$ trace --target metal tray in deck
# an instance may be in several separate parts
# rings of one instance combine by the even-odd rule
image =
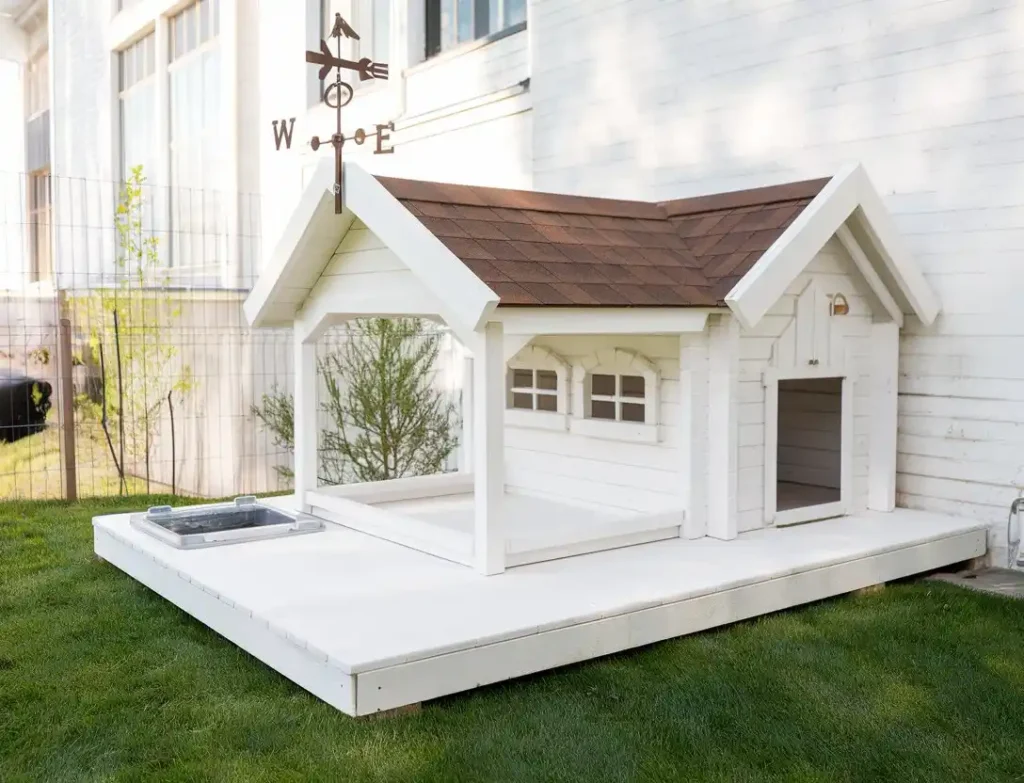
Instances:
[[[246,542],[318,532],[324,529],[324,522],[306,515],[289,513],[258,502],[254,496],[239,497],[231,503],[176,509],[169,506],[152,507],[147,512],[131,515],[130,522],[132,526],[176,548],[189,549]]]

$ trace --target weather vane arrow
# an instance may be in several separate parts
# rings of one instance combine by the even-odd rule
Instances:
[[[341,214],[344,208],[343,185],[342,149],[346,140],[352,140],[359,146],[370,136],[377,136],[377,145],[374,154],[394,153],[394,147],[384,148],[384,142],[390,138],[388,131],[394,132],[394,123],[378,124],[375,133],[368,133],[361,127],[348,139],[342,133],[341,110],[350,103],[354,96],[354,89],[342,79],[342,70],[358,73],[361,81],[375,79],[388,80],[389,68],[386,63],[375,63],[369,57],[357,61],[341,58],[341,39],[360,40],[360,35],[337,13],[330,37],[337,40],[337,55],[332,53],[326,40],[321,40],[319,51],[306,51],[306,63],[321,66],[318,75],[320,82],[325,83],[332,69],[337,69],[335,81],[323,89],[323,103],[336,110],[336,132],[328,139],[322,140],[317,136],[312,137],[310,145],[315,152],[324,143],[329,143],[334,147],[336,178],[334,189],[336,214]],[[287,120],[274,120],[273,125],[276,148],[280,151],[282,140],[290,150],[295,121],[294,117]]]
[[[364,58],[357,62],[337,57],[332,54],[326,41],[321,40],[321,51],[306,51],[306,62],[322,66],[319,72],[319,79],[324,82],[332,68],[345,69],[358,72],[362,81],[373,79],[387,80],[389,75],[389,69],[387,64],[375,63],[369,58]]]

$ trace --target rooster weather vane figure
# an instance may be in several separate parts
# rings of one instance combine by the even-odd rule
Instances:
[[[315,152],[324,144],[333,145],[335,157],[335,212],[340,215],[344,210],[342,154],[344,143],[350,140],[361,146],[371,136],[376,136],[376,148],[373,154],[388,154],[394,152],[394,147],[384,147],[394,129],[394,123],[378,124],[374,133],[368,133],[362,128],[357,129],[351,137],[345,138],[342,129],[342,109],[350,103],[354,96],[354,88],[342,78],[343,69],[357,73],[361,82],[376,79],[387,80],[389,75],[388,64],[376,63],[365,57],[357,61],[344,59],[341,52],[343,39],[360,40],[360,36],[340,15],[336,13],[334,26],[329,37],[335,39],[337,54],[332,54],[327,41],[321,39],[319,51],[306,51],[306,63],[321,66],[317,77],[324,86],[322,98],[324,104],[336,111],[336,131],[326,140],[314,135],[308,143]],[[294,117],[287,120],[274,120],[273,125],[276,148],[280,151],[282,140],[290,150],[295,121]],[[330,72],[335,69],[336,73],[335,80],[330,84],[326,84]]]

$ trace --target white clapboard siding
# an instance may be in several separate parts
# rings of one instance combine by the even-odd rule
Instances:
[[[755,330],[743,332],[740,339],[739,430],[738,527],[740,531],[756,529],[764,525],[764,400],[763,373],[769,367],[774,345],[795,317],[797,298],[813,279],[826,293],[843,292],[850,305],[850,314],[841,318],[846,350],[856,366],[857,377],[853,391],[854,419],[853,436],[853,508],[866,508],[870,422],[870,383],[868,378],[871,316],[869,300],[862,294],[863,283],[843,248],[833,239],[821,251],[772,308]],[[841,397],[803,391],[779,392],[778,479],[830,486],[839,474],[840,452],[838,413]]]
[[[656,444],[591,437],[565,431],[506,425],[506,485],[513,490],[576,503],[624,511],[655,512],[681,506],[679,431],[677,423],[681,415],[679,396],[679,341],[677,337],[640,335],[608,336],[548,336],[536,338],[532,344],[546,347],[575,365],[602,349],[619,347],[637,352],[654,362],[660,372],[659,439]],[[582,410],[583,400],[573,399],[574,383],[570,388],[570,406],[573,411]]]
[[[663,3],[623,0],[592,14],[586,0],[546,0],[530,5],[534,185],[539,189],[615,197],[677,198],[825,176],[854,161],[864,165],[944,310],[927,331],[907,317],[900,343],[899,433],[955,441],[964,461],[987,464],[990,444],[1015,444],[1024,452],[1024,404],[977,405],[993,396],[984,381],[1024,379],[1024,320],[1021,316],[1024,240],[1024,82],[1021,78],[1021,4],[1012,0],[880,0]],[[1007,507],[1024,486],[1003,483],[1006,471],[951,486],[922,482],[931,475],[900,481],[899,504],[940,513],[962,514],[995,521],[991,533],[1004,542]],[[630,75],[658,100],[637,100],[628,91],[579,89],[607,55],[595,42],[616,25],[628,28],[631,51],[659,53],[636,64]],[[579,118],[582,105],[595,116],[624,119],[580,143]],[[971,499],[972,484],[985,487],[985,503]]]

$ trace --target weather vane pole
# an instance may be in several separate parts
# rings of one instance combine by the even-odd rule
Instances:
[[[376,79],[387,80],[389,75],[388,64],[375,63],[369,58],[363,58],[357,62],[342,58],[342,39],[360,40],[360,35],[337,13],[334,26],[329,37],[336,39],[338,53],[333,56],[326,40],[321,40],[319,51],[306,51],[306,62],[321,66],[318,76],[322,84],[326,83],[332,69],[337,69],[335,81],[323,90],[323,102],[336,112],[336,127],[328,142],[314,135],[310,141],[311,148],[316,152],[323,143],[330,143],[334,147],[335,161],[335,212],[340,215],[344,209],[343,176],[343,147],[346,140],[351,140],[361,146],[370,136],[376,136],[376,148],[373,154],[389,154],[394,152],[394,147],[384,147],[394,129],[394,123],[378,124],[374,133],[368,133],[361,127],[348,139],[344,136],[342,126],[342,109],[350,103],[354,96],[354,88],[342,78],[342,69],[358,73],[361,81]],[[290,150],[295,121],[294,117],[287,120],[274,120],[273,127],[276,148],[280,151],[282,142]]]

